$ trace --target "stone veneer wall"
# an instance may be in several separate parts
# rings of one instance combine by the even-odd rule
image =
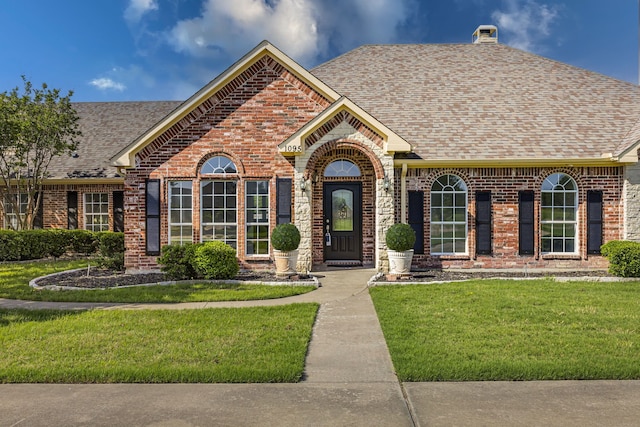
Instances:
[[[624,210],[624,231],[623,238],[627,240],[640,241],[640,163],[624,167],[624,190],[623,194]]]
[[[330,180],[362,182],[363,224],[363,263],[383,270],[388,265],[384,235],[387,228],[394,223],[393,188],[386,192],[383,185],[384,177],[388,176],[393,187],[393,157],[384,153],[380,141],[373,141],[344,120],[328,132],[306,150],[303,155],[296,157],[294,182],[296,187],[295,208],[295,223],[301,231],[301,242],[299,250],[298,271],[310,271],[314,264],[323,263],[323,184],[327,179],[323,177],[324,169],[332,160],[347,159],[352,161],[360,167],[363,176],[356,178],[332,178]],[[304,177],[309,183],[308,188],[303,194],[299,184]]]

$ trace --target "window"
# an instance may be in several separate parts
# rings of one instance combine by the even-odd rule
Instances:
[[[192,181],[171,181],[169,184],[169,244],[175,244],[192,243]]]
[[[203,165],[201,169],[200,173],[204,175],[211,174],[224,174],[237,173],[237,169],[235,164],[228,158],[224,156],[216,156],[207,160]]]
[[[5,228],[15,230],[20,229],[22,221],[24,221],[27,212],[28,200],[28,194],[11,194],[6,196],[5,203]],[[14,208],[14,206],[18,208],[17,212]]]
[[[267,255],[269,252],[269,181],[248,181],[246,184],[245,200],[246,220],[246,255]]]
[[[361,176],[361,172],[358,166],[354,163],[348,160],[344,159],[340,159],[332,162],[327,166],[324,172],[324,177],[357,177]]]
[[[109,231],[109,216],[108,212],[109,208],[108,197],[108,193],[85,193],[84,197],[85,229],[96,232],[101,231]]]
[[[576,183],[569,175],[562,173],[555,173],[546,178],[542,185],[541,198],[541,252],[546,253],[575,253],[577,249],[576,241],[578,196]]]
[[[229,181],[218,180],[214,181],[201,181],[201,241],[219,240],[237,249],[237,185],[236,181]]]
[[[466,240],[467,236],[467,187],[463,180],[454,175],[444,175],[437,179],[432,186],[431,191],[431,254],[465,254],[467,250]]]

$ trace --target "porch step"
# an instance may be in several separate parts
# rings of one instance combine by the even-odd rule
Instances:
[[[362,266],[362,261],[358,260],[327,260],[324,265],[331,266],[345,267],[358,266]]]

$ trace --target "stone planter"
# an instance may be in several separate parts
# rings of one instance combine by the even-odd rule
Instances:
[[[288,251],[284,251],[273,249],[274,257],[274,261],[277,275],[288,276],[296,274],[296,269],[298,254],[298,250]]]
[[[413,249],[405,251],[398,251],[388,250],[389,266],[389,273],[395,275],[409,275],[410,273],[412,258],[414,253]]]

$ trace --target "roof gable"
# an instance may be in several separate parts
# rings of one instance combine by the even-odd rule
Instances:
[[[339,94],[267,41],[264,41],[187,100],[162,120],[114,156],[111,160],[113,165],[122,168],[127,168],[135,165],[135,155],[162,136],[166,140],[180,128],[185,127],[208,108],[216,95],[224,96],[225,93],[234,89],[234,81],[267,57],[274,60],[283,66],[298,79],[318,93],[318,96],[333,102],[339,98]]]
[[[279,151],[284,155],[300,155],[304,153],[309,144],[308,140],[314,142],[322,137],[314,134],[319,133],[323,134],[330,130],[336,123],[331,123],[333,118],[339,118],[338,122],[342,122],[344,118],[348,118],[350,116],[363,125],[383,141],[385,152],[392,154],[396,152],[411,152],[411,145],[401,137],[358,106],[346,97],[341,97],[324,111],[306,124],[286,140],[279,145]]]

